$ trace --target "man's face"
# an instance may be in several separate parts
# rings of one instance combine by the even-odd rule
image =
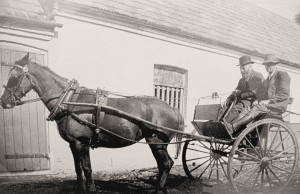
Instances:
[[[242,77],[245,77],[251,72],[252,68],[252,64],[246,64],[248,65],[240,66],[240,70]]]
[[[264,64],[265,66],[266,71],[270,74],[276,69],[276,65],[273,63],[266,63]]]

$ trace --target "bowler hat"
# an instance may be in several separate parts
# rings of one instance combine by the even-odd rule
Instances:
[[[250,56],[248,55],[246,55],[239,58],[239,64],[236,66],[244,66],[248,64],[252,64],[255,62],[252,61]]]
[[[263,64],[270,63],[276,64],[279,63],[279,59],[275,56],[277,55],[271,54],[266,54],[264,58]]]

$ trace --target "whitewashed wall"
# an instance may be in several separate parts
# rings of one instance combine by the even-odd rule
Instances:
[[[153,72],[154,64],[165,64],[180,67],[188,70],[188,91],[187,104],[188,108],[186,117],[187,131],[193,131],[190,122],[193,116],[194,107],[200,97],[210,95],[215,91],[222,93],[228,92],[234,89],[240,76],[239,70],[237,66],[238,60],[235,58],[225,56],[156,39],[103,26],[86,23],[60,17],[56,21],[63,24],[63,28],[58,30],[58,38],[51,41],[51,47],[49,53],[49,65],[52,70],[61,75],[70,79],[76,78],[81,85],[92,88],[100,87],[111,91],[122,92],[128,94],[153,95]],[[92,151],[92,164],[94,170],[106,170],[110,171],[157,166],[148,145],[135,145],[126,148],[116,149],[99,149]],[[58,133],[54,130],[50,130],[51,136],[51,153],[53,153],[54,159],[53,164],[55,168],[73,167],[73,163],[67,143],[58,137]],[[170,146],[171,154],[174,155],[172,151],[173,146]],[[181,164],[180,158],[177,163]]]
[[[211,95],[215,91],[221,94],[224,94],[223,98],[236,87],[240,75],[237,56],[223,52],[224,51],[211,52],[211,49],[203,47],[199,48],[192,48],[188,45],[184,46],[155,38],[145,36],[145,33],[141,32],[142,35],[128,32],[124,28],[118,29],[112,28],[105,26],[77,21],[60,17],[57,21],[63,24],[63,28],[58,30],[58,38],[51,41],[51,46],[49,54],[50,67],[56,72],[70,79],[75,78],[83,85],[92,88],[100,87],[111,91],[122,92],[128,94],[153,95],[153,68],[154,64],[165,64],[180,67],[188,70],[188,87],[186,123],[188,126],[185,131],[191,132],[193,129],[190,123],[193,117],[194,107],[200,97]],[[116,149],[108,149],[104,148],[95,150],[91,152],[93,169],[110,171],[123,170],[157,166],[149,148],[145,145],[135,145],[126,148]],[[51,153],[53,153],[53,166],[58,169],[73,168],[73,164],[72,157],[67,144],[58,137],[58,133],[54,130],[51,130]],[[262,65],[258,64],[253,67],[266,75],[265,69]],[[174,155],[173,146],[169,146],[170,153]],[[177,159],[176,163],[181,165],[181,159]]]

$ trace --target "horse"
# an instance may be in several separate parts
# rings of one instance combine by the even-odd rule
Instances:
[[[167,150],[168,143],[174,138],[179,142],[182,138],[182,134],[184,130],[184,120],[178,109],[173,108],[166,103],[154,97],[128,97],[124,98],[118,97],[106,97],[108,106],[124,112],[157,125],[173,129],[175,131],[156,130],[147,125],[142,122],[108,111],[104,112],[104,115],[98,127],[106,130],[101,130],[96,133],[94,128],[86,123],[95,123],[95,119],[100,121],[99,114],[95,114],[95,108],[91,107],[69,105],[64,109],[56,107],[62,94],[66,94],[66,88],[71,84],[67,79],[58,75],[48,68],[37,63],[30,61],[29,53],[20,60],[15,61],[9,74],[8,79],[1,92],[0,104],[5,109],[9,109],[21,104],[21,98],[25,96],[29,91],[34,90],[52,115],[52,119],[56,122],[60,136],[69,144],[74,161],[78,185],[83,191],[96,192],[92,171],[90,157],[90,149],[96,137],[98,143],[96,147],[119,148],[132,145],[144,138],[148,144],[156,161],[158,169],[157,182],[157,189],[166,189],[165,184],[173,164],[174,163]],[[78,86],[77,89],[71,88],[74,93],[67,92],[69,101],[80,103],[95,103],[97,97],[95,90]],[[181,144],[176,144],[176,151],[177,157],[180,152]],[[78,116],[74,117],[75,113]],[[182,133],[175,133],[177,131]]]

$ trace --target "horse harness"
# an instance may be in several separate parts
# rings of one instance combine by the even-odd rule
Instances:
[[[31,75],[29,74],[27,65],[23,66],[19,65],[13,65],[22,70],[21,77],[18,81],[17,85],[13,88],[8,88],[7,83],[2,87],[8,90],[14,103],[14,106],[18,106],[27,103],[34,102],[38,101],[42,99],[48,98],[45,103],[49,103],[52,99],[58,99],[53,109],[50,113],[47,119],[49,121],[53,121],[55,120],[58,124],[64,121],[67,116],[70,116],[79,123],[83,125],[88,126],[93,132],[93,136],[90,143],[91,148],[95,148],[100,147],[100,131],[102,130],[110,134],[125,140],[135,143],[141,143],[141,142],[123,137],[104,128],[100,126],[104,119],[105,111],[102,111],[102,107],[106,107],[107,102],[107,97],[109,94],[109,92],[98,88],[95,93],[95,106],[94,111],[92,115],[92,123],[73,112],[73,110],[76,105],[64,104],[64,102],[76,102],[81,92],[84,87],[79,87],[78,82],[74,79],[69,83],[60,95],[44,96],[39,98],[22,101],[20,100],[25,94],[23,92],[19,98],[16,94],[16,90],[20,87],[22,80],[26,77],[29,81],[35,91],[36,91],[36,86],[33,81]],[[118,114],[128,115],[127,113],[117,110],[113,108],[109,108],[109,109]],[[165,143],[150,143],[148,142],[144,144],[171,144],[182,143],[186,141],[179,141],[181,142]],[[144,125],[150,128],[161,128],[161,127],[144,123]],[[113,94],[125,97],[133,97],[131,96],[126,96],[117,94]],[[141,122],[139,118],[134,117],[137,121]],[[1,93],[5,90],[2,90],[1,92]]]
[[[82,118],[73,112],[74,105],[67,105],[62,102],[76,102],[83,88],[84,87],[79,87],[78,83],[74,78],[67,86],[62,93],[59,98],[54,108],[50,113],[47,119],[49,121],[56,121],[59,123],[61,122],[69,115],[75,120],[81,124],[85,125],[89,127],[93,130],[94,136],[91,142],[91,148],[95,148],[99,147],[100,139],[100,131],[104,128],[100,127],[100,126],[104,119],[105,112],[102,110],[102,106],[107,104],[108,91],[103,90],[98,87],[95,94],[95,104],[98,106],[95,106],[92,116],[92,123]]]

